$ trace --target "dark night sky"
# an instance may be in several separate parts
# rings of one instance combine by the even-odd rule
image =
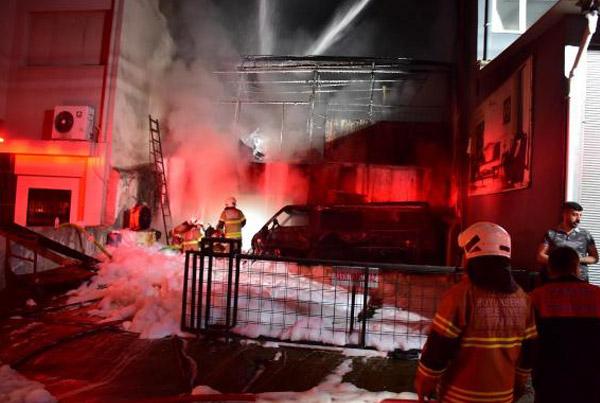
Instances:
[[[405,57],[449,62],[453,61],[455,45],[456,17],[456,2],[445,0],[424,1],[420,0],[371,0],[339,40],[323,53],[327,55],[347,56]],[[167,15],[171,32],[176,42],[178,56],[191,60],[198,58],[230,59],[249,54],[260,54],[259,15],[259,0],[161,0],[161,10]],[[309,48],[326,29],[337,14],[355,4],[358,0],[333,1],[329,0],[267,0],[270,25],[274,37],[272,55],[305,55]]]

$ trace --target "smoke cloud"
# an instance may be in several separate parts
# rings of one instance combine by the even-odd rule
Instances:
[[[396,1],[371,2],[367,0],[347,1],[338,9],[339,2],[286,0],[284,9],[281,2],[265,0],[243,1],[224,0],[220,1],[203,0],[185,1],[160,0],[159,4],[168,24],[168,32],[176,46],[163,77],[156,82],[156,96],[164,102],[165,113],[160,116],[168,129],[164,136],[164,149],[168,163],[169,190],[174,218],[181,221],[194,216],[206,223],[215,224],[226,196],[238,197],[240,209],[257,215],[256,221],[261,222],[286,202],[305,202],[307,182],[303,172],[285,163],[273,163],[273,157],[280,161],[300,160],[310,152],[306,130],[307,107],[299,105],[286,107],[284,120],[297,129],[281,132],[282,110],[280,105],[269,107],[244,105],[238,123],[234,125],[235,103],[219,103],[220,100],[232,100],[235,93],[236,75],[218,75],[215,71],[230,70],[242,60],[242,55],[269,54],[291,55],[328,54],[363,56],[413,56],[402,49],[393,48],[381,26],[415,32],[410,25],[399,27],[395,16],[378,19],[377,25],[362,18],[367,12],[388,17],[387,8],[399,13]],[[267,163],[258,168],[249,163],[252,157],[240,141],[248,143],[252,133],[260,135]],[[253,86],[245,88],[246,94],[285,92],[285,88],[266,83],[261,77],[252,76]],[[412,8],[435,9],[432,5],[410,2]],[[379,53],[373,41],[385,45],[384,54]],[[324,123],[316,141],[324,141]],[[441,43],[439,47],[445,56],[449,47]],[[413,34],[413,49],[421,49]],[[407,36],[397,31],[394,37]],[[348,101],[344,96],[339,102]]]
[[[232,98],[232,85],[224,81],[233,79],[214,73],[219,70],[231,69],[242,60],[240,49],[248,46],[265,53],[271,53],[274,39],[271,23],[274,13],[271,3],[260,0],[253,9],[247,11],[259,17],[259,24],[243,24],[234,28],[220,9],[212,1],[181,2],[162,2],[161,8],[168,18],[171,34],[179,45],[162,80],[157,86],[159,97],[165,101],[167,113],[164,120],[168,129],[163,137],[163,149],[166,155],[169,191],[172,213],[176,222],[196,217],[206,224],[216,225],[225,197],[235,196],[249,223],[244,230],[244,242],[247,249],[252,234],[257,231],[269,216],[285,204],[292,202],[304,203],[307,183],[300,173],[285,164],[251,164],[252,157],[241,143],[254,131],[262,132],[269,153],[279,147],[275,139],[268,140],[272,133],[278,133],[277,124],[277,117],[272,116],[271,111],[246,109],[238,123],[234,124],[235,104],[218,102]],[[240,42],[240,37],[251,37],[256,39]]]

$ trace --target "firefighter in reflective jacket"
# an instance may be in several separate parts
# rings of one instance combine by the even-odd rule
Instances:
[[[433,319],[431,331],[422,353],[415,378],[415,388],[420,401],[436,393],[440,402],[465,402],[506,403],[515,401],[524,393],[533,363],[533,345],[537,335],[533,310],[529,297],[515,282],[510,271],[511,240],[509,235],[502,227],[490,222],[477,222],[459,235],[459,244],[465,251],[467,275],[462,282],[452,287],[443,298]]]
[[[234,197],[230,197],[225,200],[225,208],[221,213],[217,227],[217,229],[224,232],[225,238],[240,240],[242,239],[242,228],[246,223],[246,219],[242,211],[236,208],[237,201]]]
[[[578,251],[568,246],[558,246],[549,253],[548,269],[549,281],[544,285],[534,290],[531,295],[539,331],[539,341],[533,373],[533,382],[536,403],[591,402],[600,402],[600,288],[578,278],[577,272],[580,268],[580,259]]]

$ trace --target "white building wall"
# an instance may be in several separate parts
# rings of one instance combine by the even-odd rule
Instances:
[[[138,0],[124,2],[115,100],[112,160],[112,167],[129,168],[149,163],[149,138],[148,117],[150,113],[156,118],[164,117],[164,109],[160,94],[157,90],[157,84],[164,79],[165,71],[171,61],[173,47],[164,16],[160,13],[157,0]]]
[[[583,159],[580,180],[581,185],[580,190],[580,201],[584,208],[582,227],[590,230],[596,241],[597,245],[600,245],[600,158],[600,105],[598,101],[600,97],[600,50],[590,50],[588,55],[586,85],[585,120],[583,132],[582,155]],[[590,282],[600,286],[600,269],[599,265],[593,265],[590,270]]]
[[[107,200],[107,221],[118,223],[122,211],[132,207],[135,202],[145,202],[151,204],[154,200],[144,200],[148,193],[135,190],[150,184],[138,182],[148,177],[142,173],[150,162],[149,147],[149,130],[148,115],[161,120],[167,115],[158,86],[164,79],[166,69],[170,64],[174,49],[164,16],[160,13],[158,0],[138,0],[123,2],[122,26],[118,43],[119,49],[118,65],[115,83],[116,87],[112,121],[111,158],[111,166],[113,170],[111,186],[113,197]],[[141,169],[140,174],[133,173],[136,169]],[[163,119],[163,135],[166,133]]]

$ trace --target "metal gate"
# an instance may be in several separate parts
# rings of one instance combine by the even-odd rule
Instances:
[[[444,292],[461,278],[461,272],[455,267],[369,263],[298,259],[239,254],[239,243],[217,239],[203,239],[199,251],[186,252],[183,292],[181,328],[185,331],[196,333],[216,333],[227,336],[236,335],[252,338],[263,337],[269,339],[308,343],[388,350],[416,351],[420,349],[426,339],[431,319]]]
[[[240,266],[239,253],[241,249],[241,240],[221,238],[203,238],[199,245],[200,251],[187,251],[185,257],[184,282],[183,286],[181,326],[183,331],[198,332],[202,330],[211,330],[228,331],[235,326],[237,309]],[[217,259],[227,270],[215,271]],[[214,314],[218,308],[219,315]]]

